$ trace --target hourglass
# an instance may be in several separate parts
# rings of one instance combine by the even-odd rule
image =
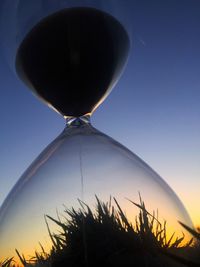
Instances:
[[[0,212],[0,254],[4,259],[14,257],[17,251],[27,259],[33,257],[36,251],[43,250],[50,254],[51,249],[52,233],[59,232],[59,221],[61,224],[63,210],[79,211],[81,207],[95,212],[97,202],[108,203],[110,199],[114,199],[114,203],[122,210],[130,224],[134,225],[139,209],[133,202],[140,204],[139,196],[145,204],[146,210],[152,213],[157,210],[161,221],[166,221],[168,226],[167,239],[175,232],[177,236],[182,236],[183,228],[179,225],[178,220],[190,226],[192,223],[183,205],[174,192],[161,177],[142,160],[128,149],[110,137],[104,134],[92,126],[90,120],[91,115],[107,96],[116,83],[120,76],[127,60],[130,43],[128,35],[121,23],[108,13],[90,7],[75,7],[61,10],[42,19],[29,31],[17,49],[16,62],[16,69],[19,77],[43,102],[61,114],[66,120],[66,126],[62,133],[44,150],[25,172],[16,184],[2,205]],[[88,234],[83,232],[85,263],[91,259],[87,242]],[[58,222],[51,220],[45,223],[46,214]]]

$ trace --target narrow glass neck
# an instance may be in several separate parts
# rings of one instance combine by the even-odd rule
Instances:
[[[89,114],[84,115],[79,117],[68,117],[64,118],[66,119],[66,126],[71,127],[78,127],[88,124],[90,124],[90,119],[91,115]]]

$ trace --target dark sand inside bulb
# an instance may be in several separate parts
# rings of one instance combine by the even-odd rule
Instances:
[[[126,61],[129,47],[129,40],[125,30],[118,21],[111,16],[101,11],[90,8],[70,8],[58,12],[45,18],[34,27],[27,35],[19,47],[16,59],[16,67],[19,77],[41,98],[62,114],[66,116],[73,116],[77,117],[92,112],[101,100],[105,97],[112,87],[119,75]]]

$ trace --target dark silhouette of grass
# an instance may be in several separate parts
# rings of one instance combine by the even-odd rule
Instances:
[[[45,267],[112,267],[122,266],[129,267],[133,266],[142,267],[176,267],[187,266],[189,267],[200,266],[200,246],[197,240],[193,246],[191,241],[186,244],[182,245],[184,237],[174,239],[174,235],[167,239],[166,235],[167,231],[166,222],[160,223],[158,219],[147,211],[140,197],[140,204],[132,203],[139,208],[139,213],[133,226],[129,221],[115,198],[111,199],[106,203],[101,202],[96,196],[97,205],[95,211],[92,211],[89,206],[79,200],[80,206],[80,210],[68,209],[65,210],[66,218],[64,222],[59,217],[56,219],[46,215],[45,219],[52,245],[51,251],[46,253],[41,244],[41,253],[35,252],[35,256],[28,260],[16,250],[22,266]],[[59,226],[60,230],[58,234],[51,232],[49,225],[49,220]],[[0,267],[17,267],[11,258],[0,264]],[[194,237],[200,240],[199,233],[182,224]],[[111,202],[114,201],[114,206]],[[198,261],[199,259],[199,263],[194,263]]]

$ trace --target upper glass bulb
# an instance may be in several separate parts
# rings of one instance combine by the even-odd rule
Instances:
[[[111,16],[101,11],[89,8],[73,8],[60,11],[46,18],[37,24],[26,37],[20,46],[18,50],[16,62],[17,71],[21,79],[41,98],[66,117],[77,117],[89,114],[99,105],[108,94],[119,77],[126,61],[129,48],[129,39],[127,33],[118,21]]]

